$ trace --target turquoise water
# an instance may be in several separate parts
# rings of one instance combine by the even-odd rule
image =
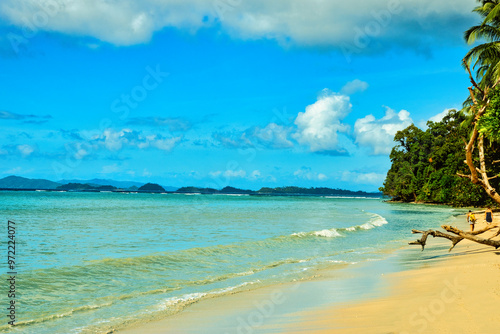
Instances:
[[[415,237],[411,235],[411,228],[425,229],[438,226],[450,220],[452,215],[464,212],[446,207],[405,204],[388,204],[379,199],[316,197],[276,197],[205,195],[30,192],[0,192],[0,218],[16,221],[17,309],[17,326],[11,329],[5,320],[0,326],[0,332],[39,333],[103,333],[142,322],[166,317],[181,311],[195,301],[273,284],[311,277],[319,268],[342,268],[349,264],[383,258],[388,251],[399,248]],[[3,249],[7,249],[7,230],[5,226]],[[4,304],[8,302],[5,293]]]

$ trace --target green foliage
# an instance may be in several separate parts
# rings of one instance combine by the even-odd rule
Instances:
[[[468,168],[465,163],[464,140],[468,135],[471,129],[470,124],[466,122],[466,115],[460,111],[452,110],[439,122],[428,122],[428,129],[424,131],[412,125],[396,134],[394,140],[397,144],[392,150],[390,157],[392,164],[391,168],[388,172],[384,185],[380,190],[386,195],[391,196],[394,200],[437,203],[458,206],[477,206],[492,202],[480,186],[472,184],[469,179],[460,178],[456,173],[468,174]],[[496,160],[500,153],[492,143],[490,154],[487,158],[491,161]]]
[[[479,0],[480,4],[472,11],[479,15],[482,20],[481,24],[469,28],[464,34],[465,41],[469,44],[473,44],[480,40],[484,41],[484,43],[477,45],[469,50],[463,60],[464,66],[468,66],[471,70],[475,70],[476,80],[481,88],[491,87],[497,80],[500,76],[500,18],[500,0]]]
[[[500,90],[496,89],[491,95],[490,102],[487,108],[485,113],[478,121],[478,128],[479,132],[492,142],[500,142]]]

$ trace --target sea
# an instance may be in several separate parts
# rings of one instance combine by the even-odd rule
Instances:
[[[0,214],[3,230],[0,234],[4,253],[2,288],[3,312],[0,333],[106,333],[150,321],[167,318],[184,311],[198,301],[298,280],[307,280],[323,269],[339,270],[362,262],[382,260],[389,253],[406,246],[409,241],[417,238],[410,233],[412,228],[425,229],[438,227],[465,211],[444,206],[388,203],[380,198],[354,198],[338,197],[172,194],[2,191],[0,195]],[[8,297],[7,267],[8,220],[15,222],[15,298]],[[8,307],[11,299],[15,300],[15,326],[8,325]]]

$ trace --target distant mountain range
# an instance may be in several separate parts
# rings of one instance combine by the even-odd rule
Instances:
[[[129,181],[117,181],[108,179],[74,180],[62,180],[55,182],[43,179],[32,179],[16,176],[8,176],[0,180],[0,189],[33,190],[52,190],[75,191],[123,191],[156,192],[191,193],[210,194],[240,194],[268,196],[295,196],[299,195],[320,196],[333,196],[376,197],[381,197],[382,193],[372,193],[361,191],[354,191],[339,189],[323,188],[305,188],[292,186],[272,188],[264,187],[257,191],[240,189],[229,186],[219,190],[211,188],[185,187],[178,188],[161,186],[157,184],[148,183],[144,184],[139,182]]]
[[[30,179],[22,177],[16,176],[8,176],[0,180],[0,188],[17,189],[54,189],[63,184],[59,183],[43,179]]]
[[[84,188],[91,188],[98,189],[102,186],[110,186],[122,189],[136,190],[140,187],[144,185],[144,183],[131,181],[119,181],[108,179],[100,179],[80,180],[76,179],[68,180],[60,180],[56,182],[43,179],[32,179],[16,176],[8,176],[0,180],[0,188],[9,189],[29,189],[52,190],[64,185],[71,184],[82,184],[92,186]],[[178,189],[175,187],[162,187],[167,191],[174,191]]]

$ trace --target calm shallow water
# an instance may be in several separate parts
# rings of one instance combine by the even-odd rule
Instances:
[[[448,207],[385,203],[378,199],[318,197],[277,197],[200,195],[98,193],[15,192],[0,192],[0,211],[3,221],[15,220],[17,228],[17,326],[13,329],[6,326],[6,321],[0,325],[0,332],[45,333],[101,333],[138,322],[161,318],[180,311],[195,301],[243,290],[310,277],[317,268],[343,267],[347,264],[383,258],[384,252],[403,246],[412,237],[411,229],[417,227],[421,229],[438,226],[451,219],[451,215],[463,212]],[[4,250],[8,239],[3,238]]]

